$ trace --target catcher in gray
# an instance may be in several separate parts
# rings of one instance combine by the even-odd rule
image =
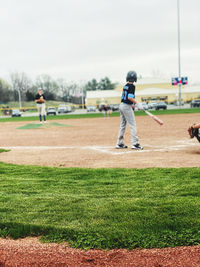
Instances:
[[[135,99],[135,87],[134,82],[137,82],[137,73],[134,71],[129,71],[126,78],[127,83],[123,88],[121,103],[119,108],[120,112],[120,117],[121,121],[120,128],[118,136],[118,138],[116,146],[117,149],[124,149],[128,147],[124,144],[124,135],[126,128],[127,123],[129,124],[131,132],[131,135],[132,149],[138,150],[142,150],[143,148],[138,142],[138,141],[135,118],[134,113],[132,108],[132,104],[137,105],[138,109],[143,110],[143,107],[141,103],[137,103]]]

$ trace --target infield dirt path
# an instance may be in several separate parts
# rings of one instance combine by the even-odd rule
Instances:
[[[41,244],[37,238],[25,238],[27,239],[15,240],[17,241],[11,240],[0,239],[0,267],[6,266],[7,267],[75,267],[200,267],[200,246],[188,247],[183,247],[159,249],[140,249],[130,250],[120,249],[107,251],[99,250],[89,250],[87,251],[69,248],[64,245],[52,244]]]
[[[136,168],[157,167],[191,167],[200,166],[200,145],[196,139],[190,139],[187,130],[188,126],[195,122],[200,122],[200,115],[196,114],[183,114],[179,115],[160,115],[159,117],[164,121],[164,125],[160,126],[147,116],[140,116],[136,117],[139,140],[144,149],[143,151],[131,151],[130,132],[128,125],[125,137],[125,141],[129,148],[124,150],[119,150],[115,149],[120,121],[119,117],[64,120],[57,121],[62,126],[55,126],[51,120],[45,125],[40,128],[30,129],[17,129],[23,126],[27,126],[29,122],[5,123],[1,123],[1,129],[0,133],[1,147],[10,148],[10,152],[0,154],[0,161],[19,164],[66,167],[89,167],[93,168],[110,167]],[[38,121],[33,123],[37,125]],[[63,123],[66,127],[62,127]]]

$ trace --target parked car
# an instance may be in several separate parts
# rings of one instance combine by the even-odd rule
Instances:
[[[111,106],[111,110],[114,111],[118,111],[119,109],[119,104],[114,104],[112,105]]]
[[[47,115],[56,115],[56,108],[54,107],[51,107],[47,108]]]
[[[180,101],[178,101],[174,102],[175,107],[176,106],[180,106],[178,105],[181,104],[182,107],[184,105],[184,101],[181,101],[181,103],[178,102]]]
[[[12,115],[12,109],[9,108],[9,106],[4,106],[3,105],[2,110],[3,115]]]
[[[61,105],[59,105],[58,110],[58,114],[71,112],[72,111],[70,106],[67,106],[63,104]]]
[[[158,102],[155,107],[156,110],[162,109],[165,110],[167,109],[167,104],[164,102]]]
[[[21,113],[19,109],[13,109],[12,112],[12,117],[21,117]]]
[[[63,113],[67,113],[67,110],[66,105],[59,105],[58,108],[58,114]]]
[[[96,110],[96,106],[92,105],[88,105],[90,106],[87,106],[87,112],[95,112]]]
[[[148,110],[149,108],[147,103],[143,102],[142,105],[144,110]]]
[[[155,102],[149,102],[148,105],[149,109],[155,109],[157,103]]]
[[[191,108],[196,107],[200,107],[200,100],[192,100],[192,102],[190,104]]]
[[[69,106],[66,106],[67,110],[67,112],[72,112],[72,110],[71,106],[67,105]]]

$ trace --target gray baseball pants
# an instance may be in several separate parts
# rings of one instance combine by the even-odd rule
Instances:
[[[131,135],[132,146],[138,143],[138,139],[137,134],[136,125],[134,113],[131,106],[127,104],[122,102],[119,107],[120,113],[120,120],[121,118],[120,128],[118,136],[117,145],[124,144],[124,135],[126,128],[127,123],[128,123],[130,127]]]
[[[44,116],[46,116],[45,103],[41,103],[43,104],[37,104],[37,108],[39,113],[39,115]]]

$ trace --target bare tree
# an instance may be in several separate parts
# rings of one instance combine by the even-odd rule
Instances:
[[[66,81],[62,78],[58,78],[56,82],[57,82],[58,89],[58,93],[61,97],[62,98],[66,95],[68,94],[68,86]]]
[[[48,91],[49,92],[56,92],[58,88],[58,86],[55,80],[50,76],[46,74],[42,74],[42,75],[37,76],[35,84],[38,88],[41,88]]]
[[[18,73],[20,72],[12,72],[14,73],[10,73],[10,79],[13,91],[17,91],[18,92],[19,102],[20,109],[22,106],[21,102],[23,97],[25,97],[25,92],[31,88],[32,84],[31,80],[24,72]]]
[[[10,90],[10,85],[5,81],[2,79],[0,79],[0,100],[1,102],[5,102],[12,101],[13,99],[13,94],[11,88]]]
[[[44,74],[37,76],[35,83],[35,86],[38,88],[42,88],[45,92],[45,96],[46,96],[48,100],[56,100],[58,92],[58,87],[57,82],[48,75],[47,74]]]

